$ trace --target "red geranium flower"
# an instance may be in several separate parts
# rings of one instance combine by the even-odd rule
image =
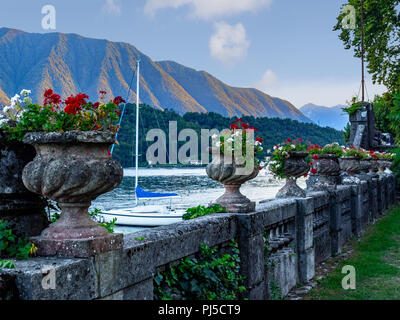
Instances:
[[[126,103],[126,102],[122,97],[118,96],[114,98],[113,103],[117,105],[117,106],[121,104],[122,103]]]
[[[71,96],[65,100],[66,107],[65,107],[64,111],[69,114],[75,114],[81,111],[82,110],[82,106],[87,104],[87,103],[86,99],[90,98],[85,94],[80,93],[75,96]]]
[[[244,123],[241,124],[242,128],[247,129],[251,128],[250,127],[248,124]]]
[[[238,122],[243,122],[243,119],[241,118],[239,118],[235,121]]]
[[[304,178],[307,178],[308,176],[308,174],[306,174],[305,173]]]
[[[292,143],[292,139],[288,138],[287,141],[288,142],[290,143],[291,141]]]
[[[263,167],[259,166],[258,169],[259,171],[263,170]]]
[[[317,173],[317,170],[314,168],[312,168],[311,171],[314,175],[315,174]]]
[[[320,159],[318,158],[320,157],[316,154],[317,155],[313,155],[313,159],[316,160]]]
[[[301,138],[298,139],[299,143],[300,142],[304,140]]]
[[[107,92],[103,90],[98,92],[102,95],[105,95]]]
[[[93,109],[98,109],[98,108],[100,104],[101,103],[97,102],[92,105]]]
[[[234,124],[231,124],[230,128],[234,130],[237,130],[238,129],[238,125]]]
[[[255,141],[262,143],[265,141],[261,138],[259,137],[255,139],[257,140]]]
[[[54,93],[52,89],[49,89],[45,91],[44,96],[45,97],[44,102],[43,101],[44,106],[53,105],[59,105],[57,104],[61,103],[61,99],[60,95]]]

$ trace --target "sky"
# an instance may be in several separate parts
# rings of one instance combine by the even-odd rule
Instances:
[[[360,91],[361,62],[353,56],[352,51],[346,50],[333,28],[344,0],[146,0],[0,0],[0,26],[41,33],[51,32],[74,33],[89,37],[129,43],[156,61],[171,60],[192,68],[206,71],[229,85],[237,87],[254,87],[270,95],[288,100],[298,107],[311,103],[324,106],[342,105]],[[55,7],[55,30],[44,30],[41,22],[46,14],[41,11],[46,4]],[[367,90],[371,100],[375,94],[385,91],[382,86],[373,85],[368,74],[367,79]]]

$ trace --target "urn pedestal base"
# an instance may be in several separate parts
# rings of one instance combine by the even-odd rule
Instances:
[[[37,256],[48,257],[77,258],[89,258],[105,252],[121,249],[123,246],[123,234],[109,234],[102,237],[83,239],[56,240],[37,237],[31,238],[32,242],[38,247]]]
[[[316,174],[314,175],[310,175],[309,180],[308,178],[306,182],[307,184],[307,190],[310,191],[327,191],[332,192],[336,190],[337,190],[337,185],[340,184],[341,180],[339,175],[333,176],[325,176]]]
[[[277,192],[276,198],[282,199],[283,198],[306,198],[307,196],[306,191],[299,187],[296,182],[298,180],[295,178],[288,178],[287,177],[285,186]]]
[[[226,190],[223,196],[222,196],[210,204],[213,205],[218,204],[226,208],[229,213],[249,213],[255,211],[256,203],[250,201],[245,195],[241,194],[240,189],[241,185],[225,185]]]
[[[111,234],[104,228],[90,218],[88,214],[88,209],[91,203],[58,203],[62,210],[62,214],[59,220],[43,231],[39,237],[31,238],[38,248],[38,256],[54,256],[70,258],[86,258],[97,255],[101,253],[122,248],[123,242],[123,234]]]

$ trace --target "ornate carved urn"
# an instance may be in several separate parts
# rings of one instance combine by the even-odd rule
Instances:
[[[0,220],[7,221],[10,228],[12,228],[16,235],[20,237],[27,237],[39,235],[47,225],[47,219],[44,210],[46,203],[43,198],[27,190],[22,181],[22,171],[26,164],[33,160],[36,154],[35,150],[32,146],[16,141],[9,141],[7,136],[0,131]]]
[[[89,217],[88,212],[91,202],[100,195],[116,188],[122,180],[123,170],[119,163],[111,158],[108,152],[109,146],[115,142],[115,134],[107,131],[94,131],[88,132],[73,131],[64,133],[28,133],[22,141],[35,147],[38,156],[23,169],[23,182],[30,191],[37,193],[57,202],[62,211],[60,219],[42,232],[41,236],[34,240],[39,249],[39,255],[48,256],[58,255],[60,256],[87,257],[122,246],[122,235],[110,233]]]
[[[297,179],[307,174],[311,168],[309,163],[307,163],[306,159],[309,153],[305,152],[289,152],[289,158],[285,159],[283,167],[286,178],[286,183],[284,187],[277,192],[276,198],[282,198],[297,197],[306,198],[306,191],[300,188],[297,184]]]
[[[318,159],[313,159],[313,167],[316,171],[316,174],[311,175],[307,182],[308,188],[310,190],[316,191],[319,190],[336,190],[338,184],[340,179],[340,171],[339,160],[335,154],[322,154],[324,155],[319,155]]]
[[[345,172],[345,176],[344,174],[342,181],[342,184],[355,184],[360,183],[360,180],[356,175],[360,173],[361,171],[361,165],[360,161],[361,159],[357,157],[350,156],[348,157],[344,157],[340,158],[339,162],[340,164],[340,169]]]
[[[224,155],[215,148],[210,148],[213,155],[213,159],[206,169],[207,174],[210,178],[223,184],[225,188],[225,193],[211,204],[218,204],[227,208],[227,211],[231,213],[247,213],[255,211],[255,202],[252,202],[240,192],[241,185],[248,181],[258,176],[259,169],[254,167],[254,164],[250,169],[245,169],[244,165],[238,165],[235,161],[234,156],[226,161]]]
[[[385,175],[385,171],[388,165],[387,161],[385,160],[379,160],[377,161],[378,165],[378,173],[376,173],[380,176],[384,176]]]
[[[371,162],[370,163],[369,171],[368,174],[371,178],[375,178],[377,176],[378,168],[378,163],[377,159],[371,159],[367,161]]]

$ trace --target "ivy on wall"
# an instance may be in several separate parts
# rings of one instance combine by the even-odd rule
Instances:
[[[163,272],[158,272],[154,278],[154,296],[156,300],[237,300],[241,298],[241,294],[246,290],[244,286],[243,278],[240,274],[240,261],[238,244],[235,240],[231,240],[228,247],[228,253],[220,253],[217,248],[210,248],[206,245],[202,243],[200,252],[196,257],[192,258],[187,257],[180,260],[177,265]]]

